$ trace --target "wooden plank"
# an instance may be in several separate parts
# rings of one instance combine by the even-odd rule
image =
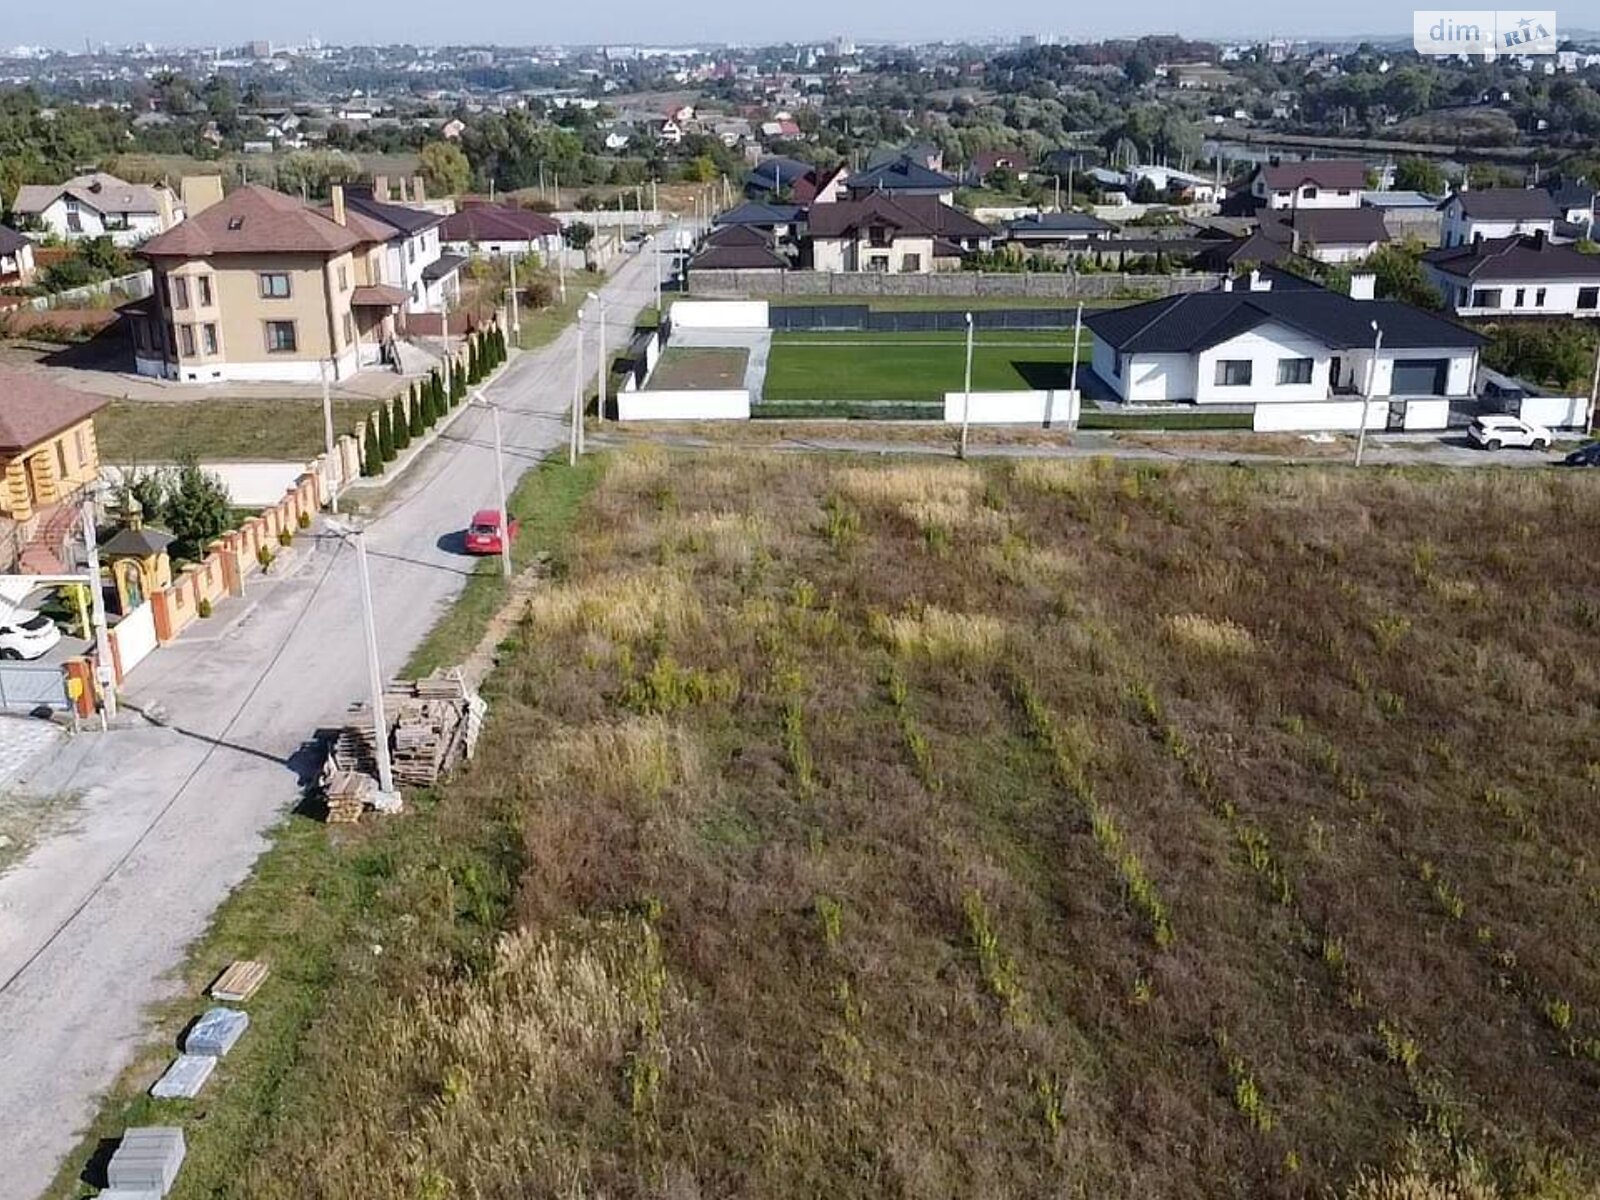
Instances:
[[[237,960],[224,970],[210,988],[210,995],[219,1000],[241,1002],[250,998],[267,978],[270,969],[267,964],[252,960]]]

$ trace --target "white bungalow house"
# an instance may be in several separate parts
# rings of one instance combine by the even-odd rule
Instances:
[[[1273,273],[1270,280],[1257,275],[1223,290],[1174,296],[1128,307],[1096,311],[1084,318],[1093,338],[1092,366],[1099,383],[1123,403],[1263,406],[1314,403],[1370,395],[1396,401],[1429,401],[1428,411],[1443,420],[1450,399],[1473,397],[1481,336],[1458,325],[1399,302],[1353,298]],[[1370,275],[1353,285],[1358,295],[1370,293]],[[1384,333],[1374,369],[1374,348],[1379,328]]]
[[[1441,202],[1441,246],[1447,248],[1467,245],[1476,239],[1490,240],[1542,233],[1548,238],[1555,233],[1555,225],[1563,216],[1548,191],[1534,188],[1496,188],[1482,190],[1457,192]]]

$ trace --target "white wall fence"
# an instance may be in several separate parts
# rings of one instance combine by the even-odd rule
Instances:
[[[109,640],[118,678],[124,677],[157,648],[158,644],[152,603],[147,600],[122,618],[109,632]]]
[[[1386,400],[1375,400],[1369,406],[1361,399],[1354,400],[1293,403],[1263,403],[1255,405],[1252,428],[1258,432],[1358,431],[1362,424],[1363,410],[1367,409],[1367,431],[1387,429],[1390,406]]]
[[[945,393],[944,398],[944,422],[961,424],[964,411],[969,411],[968,422],[974,425],[1019,424],[1063,426],[1076,425],[1080,416],[1081,404],[1079,392],[1064,390],[974,392],[970,394],[970,409],[965,392]]]
[[[660,210],[643,210],[624,209],[620,214],[614,206],[609,209],[556,211],[550,215],[564,225],[579,221],[595,228],[621,228],[626,232],[636,231],[642,223],[645,227],[658,227],[666,222]]]
[[[36,311],[45,311],[53,309],[75,309],[84,307],[100,297],[110,297],[122,303],[145,298],[153,293],[153,273],[149,270],[143,270],[96,283],[30,299],[27,306]]]
[[[765,301],[685,301],[675,303],[671,311],[671,319],[674,327],[684,329],[741,329],[766,330],[769,325],[769,304]]]
[[[712,390],[626,391],[617,396],[618,419],[622,421],[655,420],[748,420],[751,415],[750,393],[744,389]]]
[[[1586,397],[1540,396],[1526,396],[1517,403],[1517,415],[1524,420],[1551,428],[1584,428],[1588,420],[1588,401]]]

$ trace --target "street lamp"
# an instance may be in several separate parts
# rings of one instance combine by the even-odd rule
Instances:
[[[325,441],[326,451],[324,478],[328,480],[330,511],[338,514],[338,498],[343,471],[342,462],[336,459],[336,446],[329,376],[329,362],[324,359],[320,363]]]
[[[1372,358],[1367,375],[1362,407],[1362,414],[1353,464],[1358,468],[1362,462],[1371,400],[1375,389],[1379,357],[1383,340],[1383,330],[1375,319],[1369,322],[1375,334]]]
[[[395,795],[388,737],[388,728],[384,709],[382,675],[379,661],[375,622],[363,527],[357,524],[328,521],[325,526],[330,533],[353,544],[356,554],[363,618],[365,646],[369,673],[370,699],[373,712],[375,751],[379,776],[380,790],[387,799]]]
[[[503,576],[508,579],[512,576],[511,543],[511,519],[508,508],[503,465],[503,450],[499,407],[486,399],[481,391],[473,393],[472,402],[491,411],[493,425],[496,474],[501,526],[501,560]]]
[[[970,311],[965,314],[966,335],[964,391],[962,419],[958,449],[958,458],[965,459],[967,455],[968,433],[970,414],[974,321]]]
[[[571,427],[569,431],[569,466],[575,466],[582,451],[582,415],[584,307],[580,305],[576,314],[576,334],[571,411]]]

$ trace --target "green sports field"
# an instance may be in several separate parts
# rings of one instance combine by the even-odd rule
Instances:
[[[931,401],[963,388],[965,341],[964,333],[868,333],[848,330],[774,334],[762,396],[768,401]],[[974,346],[972,382],[973,391],[1044,390],[1068,387],[1074,354],[1070,331],[994,331],[980,334]]]

